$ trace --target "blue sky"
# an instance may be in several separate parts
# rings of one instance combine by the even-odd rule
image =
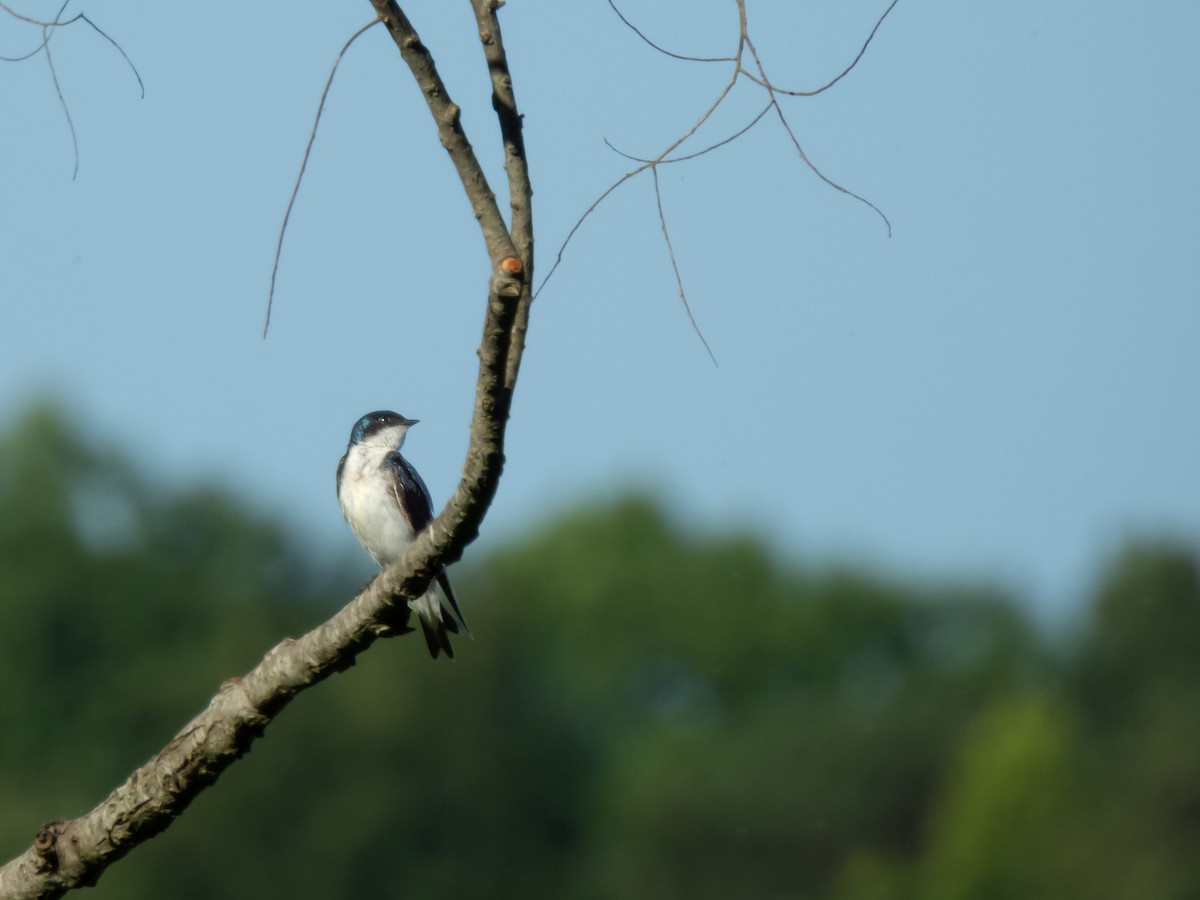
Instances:
[[[665,210],[694,313],[720,364],[714,368],[679,305],[647,178],[626,184],[583,226],[536,306],[510,434],[508,471],[481,540],[496,546],[556,509],[647,485],[671,500],[682,519],[708,530],[751,527],[769,535],[781,554],[798,561],[863,560],[918,576],[981,576],[1027,593],[1046,611],[1067,610],[1127,534],[1177,534],[1200,545],[1200,293],[1197,276],[1200,69],[1191,42],[1200,29],[1200,6],[1189,3],[941,3],[901,0],[858,68],[830,92],[785,107],[807,153],[829,176],[882,208],[894,225],[813,177],[770,117],[734,145],[660,173]],[[465,452],[487,262],[467,204],[393,44],[378,28],[354,45],[338,74],[285,244],[270,339],[260,337],[275,238],[328,68],[345,38],[371,17],[367,2],[291,5],[235,3],[81,5],[131,56],[147,86],[144,100],[122,58],[87,26],[75,25],[53,38],[54,59],[79,139],[79,174],[45,59],[1,66],[0,422],[48,392],[66,399],[85,433],[131,446],[159,478],[228,480],[264,511],[288,516],[304,535],[351,552],[333,493],[333,470],[355,418],[383,406],[422,420],[406,448],[439,499],[450,493]],[[729,76],[724,65],[674,62],[654,53],[621,25],[604,1],[511,0],[501,13],[533,166],[540,274],[581,212],[630,166],[602,143],[650,156],[693,123]],[[784,86],[815,87],[851,60],[885,2],[749,2],[750,27],[773,80]],[[501,173],[486,78],[467,2],[411,7],[490,173]],[[737,39],[733,2],[687,0],[625,9],[655,39],[686,54],[727,55]],[[761,91],[743,84],[713,123],[710,141],[742,126],[762,105]],[[0,55],[34,47],[38,33],[0,14]],[[46,17],[56,5],[27,1],[19,10]]]

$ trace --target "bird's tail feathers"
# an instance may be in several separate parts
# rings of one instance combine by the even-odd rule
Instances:
[[[454,660],[454,653],[447,633],[459,634],[458,623],[450,612],[444,608],[435,591],[431,588],[419,598],[409,602],[409,607],[417,614],[431,657],[436,660],[442,651],[450,659]]]
[[[449,604],[454,616],[461,624],[467,634],[471,636],[471,630],[464,617],[459,607],[453,590],[447,575],[444,571],[438,574],[437,578],[437,582],[441,587],[444,595]],[[457,627],[453,630],[457,633]]]

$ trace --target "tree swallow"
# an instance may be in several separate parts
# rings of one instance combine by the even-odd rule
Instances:
[[[386,566],[398,558],[433,518],[431,497],[425,484],[415,469],[399,452],[409,428],[418,422],[391,411],[376,411],[363,416],[353,427],[348,446],[338,465],[336,478],[338,499],[343,515],[360,543],[380,566]],[[409,608],[417,614],[431,655],[435,660],[442,650],[452,660],[454,655],[446,632],[459,633],[458,622],[470,633],[444,570],[435,577],[454,613],[442,606],[432,583],[424,596],[408,602]]]

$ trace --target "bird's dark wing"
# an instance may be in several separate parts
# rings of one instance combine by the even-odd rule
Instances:
[[[417,471],[397,450],[387,456],[387,464],[393,474],[397,500],[415,533],[422,531],[432,519],[432,501],[427,486]],[[455,615],[466,629],[470,630],[460,609],[446,572],[438,572],[437,579]],[[457,627],[451,619],[447,627],[456,634]]]
[[[408,520],[415,534],[421,532],[432,519],[432,502],[428,489],[423,480],[412,465],[398,451],[393,451],[386,459],[386,464],[392,473],[396,498],[402,512]]]

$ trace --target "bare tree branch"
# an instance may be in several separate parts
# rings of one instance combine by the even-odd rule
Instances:
[[[733,142],[751,130],[774,107],[774,103],[769,103],[748,123],[736,132],[700,150],[685,155],[661,159],[656,161],[641,158],[620,150],[605,138],[605,144],[617,154],[632,161],[658,165],[669,164],[688,161],[707,154]]]
[[[707,351],[715,367],[719,364],[711,348],[700,329],[696,321],[687,298],[682,278],[676,258],[663,208],[660,184],[657,167],[652,167],[653,184],[658,216],[677,286],[679,296],[694,330]]]
[[[384,22],[417,80],[481,226],[492,262],[470,440],[462,478],[449,504],[403,555],[332,618],[298,639],[279,642],[248,674],[225,682],[205,710],[185,726],[167,745],[94,809],[78,818],[46,824],[29,849],[0,869],[0,899],[57,898],[70,889],[94,884],[107,866],[162,830],[251,745],[278,713],[301,691],[345,668],[380,636],[390,635],[397,612],[406,612],[406,600],[420,595],[437,572],[461,557],[463,548],[473,539],[496,490],[503,463],[504,431],[523,343],[517,323],[527,319],[531,295],[525,273],[532,265],[531,189],[520,136],[520,117],[509,85],[504,94],[496,86],[497,73],[507,80],[495,0],[472,0],[478,17],[487,23],[490,37],[483,40],[499,104],[517,241],[529,256],[528,263],[516,256],[515,242],[497,208],[495,198],[461,126],[458,112],[414,28],[393,0],[371,0],[380,20]]]
[[[497,114],[505,147],[505,166],[508,179],[511,213],[511,236],[522,268],[521,277],[529,285],[533,276],[532,188],[523,136],[522,117],[518,110],[497,15],[503,0],[471,0],[476,16],[479,34],[493,84],[493,106]],[[505,385],[511,391],[515,384],[524,347],[532,295],[519,302],[511,327],[511,347],[505,375]]]
[[[42,47],[51,75],[53,84],[68,127],[71,139],[73,152],[73,166],[72,181],[77,177],[79,166],[79,148],[77,134],[69,108],[66,102],[53,60],[49,44],[49,38],[50,28],[45,27],[46,35]]]
[[[715,363],[712,351],[697,325],[684,291],[682,278],[667,227],[656,169],[661,164],[689,161],[731,143],[756,126],[769,111],[774,109],[788,137],[805,165],[826,184],[864,204],[880,216],[891,237],[891,223],[879,207],[825,175],[810,159],[800,143],[779,102],[779,95],[802,97],[814,96],[832,87],[857,66],[884,21],[900,0],[893,0],[880,16],[855,57],[837,76],[816,89],[805,91],[777,88],[768,77],[750,35],[745,0],[736,0],[739,33],[736,53],[730,57],[695,57],[672,52],[649,38],[616,5],[615,0],[607,1],[618,17],[638,38],[658,52],[677,60],[700,62],[727,62],[731,64],[731,76],[710,106],[691,127],[671,142],[668,147],[652,158],[633,155],[618,149],[606,139],[605,143],[619,155],[642,164],[638,168],[626,173],[606,188],[575,222],[558,248],[554,261],[534,293],[539,295],[561,263],[566,250],[585,221],[618,187],[649,169],[653,177],[658,218],[665,237],[669,260],[675,275],[680,297],[693,328]],[[670,155],[686,142],[692,139],[730,95],[734,87],[742,76],[767,91],[768,103],[745,127],[701,150],[677,156]],[[747,50],[753,59],[755,72],[747,68],[744,61]]]
[[[342,46],[331,68],[320,97],[318,108],[304,153],[299,171],[286,207],[285,213],[278,235],[269,284],[268,300],[263,329],[263,339],[267,337],[270,323],[278,271],[284,239],[292,211],[302,182],[304,177],[328,96],[335,76],[345,54],[352,44],[364,33],[380,21],[378,16],[355,31]]]
[[[333,617],[300,638],[281,641],[248,674],[225,681],[204,710],[181,729],[167,745],[91,811],[79,817],[46,824],[25,853],[0,868],[0,898],[46,898],[96,882],[107,866],[162,830],[242,754],[298,693],[343,669],[378,638],[392,634],[398,617],[407,612],[406,600],[421,595],[437,572],[457,560],[475,536],[497,489],[504,462],[505,430],[522,355],[530,307],[533,265],[532,192],[521,124],[496,12],[504,0],[471,0],[491,82],[493,104],[500,124],[512,217],[507,224],[461,123],[461,116],[416,30],[395,0],[371,0],[378,21],[383,22],[419,87],[478,222],[491,264],[469,441],[461,479],[449,503],[406,551]],[[751,129],[773,108],[804,163],[835,189],[850,193],[823,175],[809,160],[779,105],[779,95],[809,95],[773,86],[750,38],[744,0],[736,0],[739,20],[739,43],[734,57],[709,60],[672,54],[652,42],[613,6],[615,12],[643,41],[675,58],[731,63],[730,79],[695,123],[659,153],[613,182],[573,225],[545,279],[555,271],[567,245],[589,215],[620,186],[649,169],[654,183],[657,212],[683,304],[694,325],[668,229],[657,168],[660,163],[684,161],[722,147]],[[768,92],[768,105],[738,132],[694,153],[672,156],[709,121],[743,75]],[[856,59],[827,88],[855,67],[879,26],[878,22]],[[59,26],[62,10],[53,23],[34,22],[45,29]],[[743,65],[748,50],[755,71]],[[317,131],[315,122],[305,158]]]
[[[373,7],[391,34],[419,86],[437,126],[439,137],[455,166],[486,243],[493,270],[481,345],[476,397],[464,474],[449,504],[421,535],[431,540],[435,551],[429,562],[418,568],[419,578],[402,581],[395,574],[407,571],[406,560],[426,558],[422,539],[384,573],[398,592],[424,587],[430,577],[461,554],[461,548],[476,537],[479,525],[496,489],[503,464],[503,436],[511,401],[510,374],[515,379],[523,346],[523,331],[516,333],[517,323],[527,321],[530,294],[525,267],[475,153],[462,129],[460,108],[452,101],[431,56],[411,24],[394,0],[372,0]],[[510,114],[498,109],[506,148],[506,165],[511,183],[529,181],[520,135],[520,118],[513,100]],[[485,53],[503,53],[494,0],[471,0],[477,16],[488,19],[492,45],[484,38]],[[532,228],[527,213],[522,212],[523,242],[532,250]],[[528,204],[528,196],[518,192],[512,202]],[[497,66],[490,64],[495,92]],[[500,72],[507,78],[507,65]]]
[[[771,105],[775,110],[783,128],[804,164],[822,181],[834,189],[851,197],[873,210],[882,220],[886,226],[888,237],[892,234],[891,222],[883,211],[876,205],[862,196],[852,191],[825,175],[823,171],[813,163],[801,145],[784,112],[778,101],[775,89],[771,85],[754,43],[745,33],[743,39],[745,47],[749,50],[761,77],[762,83],[766,85],[771,101]]]
[[[882,24],[900,0],[893,0],[890,4],[878,18],[854,59],[837,75],[822,85],[814,89],[806,90],[797,90],[781,88],[770,83],[765,77],[761,78],[750,72],[744,72],[748,79],[768,89],[774,94],[802,97],[808,97],[815,96],[831,88],[844,78],[858,65]]]
[[[674,140],[657,157],[647,160],[637,168],[620,177],[599,196],[577,220],[560,246],[553,264],[534,293],[535,298],[546,285],[560,264],[567,247],[583,223],[600,205],[609,196],[621,185],[645,171],[654,168],[696,133],[720,106],[736,84],[740,67],[742,46],[740,43],[733,75],[719,93],[717,97],[694,124],[685,132]]]
[[[449,154],[470,201],[493,263],[515,255],[515,248],[488,182],[461,125],[461,109],[451,99],[432,57],[409,20],[397,4],[391,0],[372,0],[372,5],[392,36],[404,61],[409,67],[423,95],[437,125],[439,139]]]
[[[691,55],[680,54],[666,49],[652,40],[642,31],[638,28],[622,13],[613,0],[608,0],[609,5],[620,20],[624,24],[648,45],[664,55],[681,61],[704,62],[723,62],[734,61],[736,57],[702,57]]]
[[[36,19],[25,15],[16,11],[5,3],[0,2],[0,10],[6,13],[17,20],[42,27],[57,27],[68,23],[63,22],[59,20],[67,4],[63,4],[54,20],[49,21]]]
[[[19,21],[40,27],[42,34],[39,44],[27,54],[14,57],[0,56],[0,62],[20,62],[30,59],[39,53],[44,52],[58,100],[63,112],[71,138],[73,154],[73,166],[72,181],[78,176],[80,158],[78,138],[73,119],[64,95],[49,45],[50,39],[57,30],[80,21],[84,22],[113,46],[126,62],[138,81],[141,98],[145,98],[145,86],[136,67],[119,43],[102,29],[84,13],[79,13],[69,19],[62,18],[71,0],[64,0],[53,20],[40,20],[18,12],[5,3],[0,2],[0,11]]]
[[[43,32],[42,39],[34,49],[23,55],[15,57],[0,56],[0,62],[21,62],[33,57],[45,48],[54,29],[63,28],[80,21],[84,22],[114,47],[126,62],[138,81],[141,97],[145,97],[145,87],[139,72],[135,65],[120,44],[84,13],[77,14],[70,19],[62,20],[61,17],[69,1],[63,4],[54,20],[50,21],[39,20],[22,15],[0,1],[0,10],[21,21],[41,27]]]

